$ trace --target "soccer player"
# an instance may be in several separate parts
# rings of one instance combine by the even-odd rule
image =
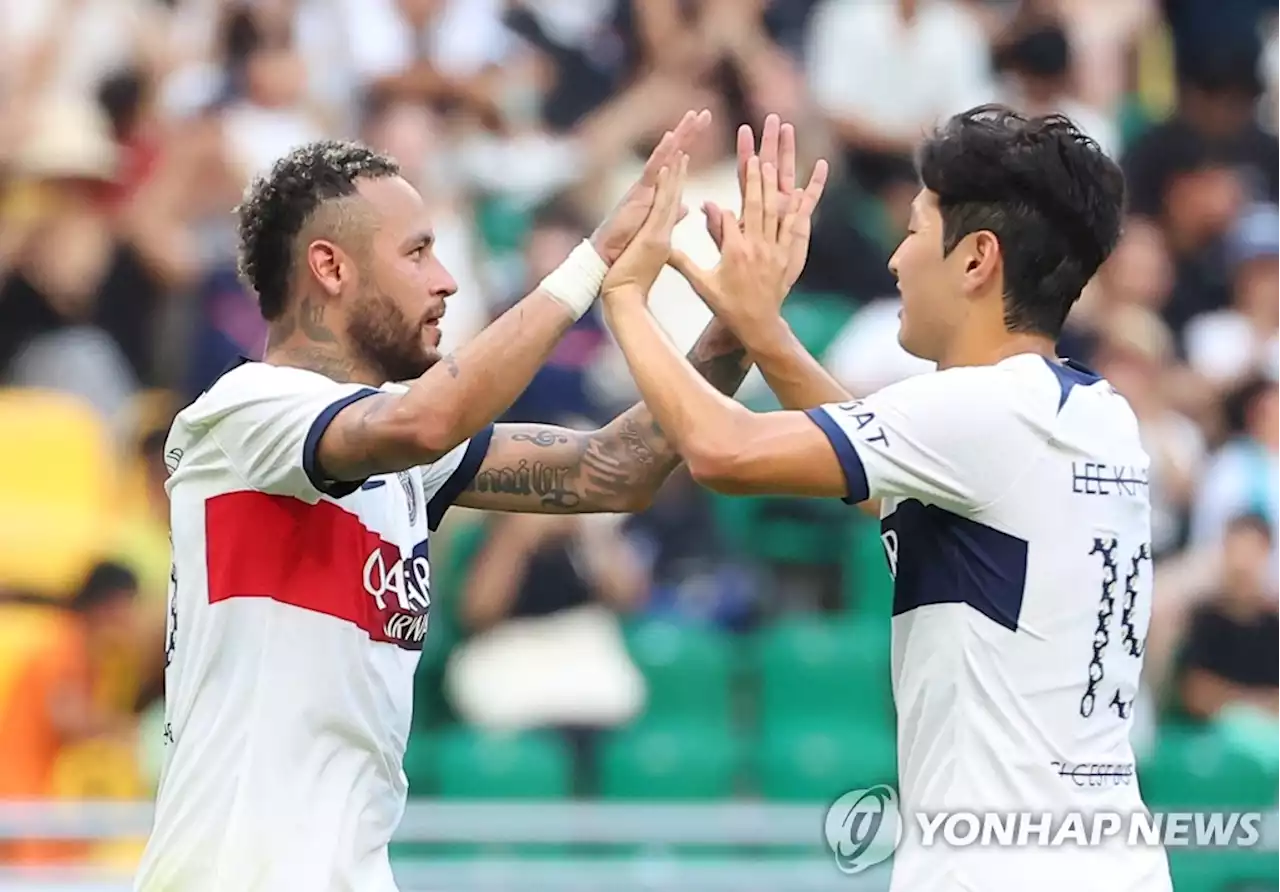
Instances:
[[[1118,241],[1125,188],[1120,170],[1064,117],[1025,118],[1004,109],[984,107],[954,117],[923,144],[908,234],[889,261],[902,293],[900,342],[912,354],[937,363],[937,369],[854,400],[798,345],[778,316],[794,216],[776,212],[771,166],[751,161],[742,219],[725,226],[720,266],[708,272],[674,257],[718,315],[741,339],[788,411],[754,414],[708,387],[673,351],[645,306],[645,287],[667,258],[662,239],[675,219],[654,214],[605,279],[604,311],[648,406],[700,483],[719,492],[827,497],[868,504],[878,513],[894,587],[892,671],[898,718],[901,813],[906,826],[893,871],[893,890],[1089,890],[1093,892],[1163,892],[1170,888],[1166,858],[1159,847],[1087,849],[921,848],[912,815],[921,812],[1134,812],[1142,809],[1129,737],[1152,598],[1147,464],[1133,411],[1103,378],[1056,356],[1055,343],[1069,310]]]
[[[604,224],[534,291],[454,355],[438,356],[439,323],[456,285],[432,253],[431,214],[391,160],[357,145],[327,142],[298,148],[253,184],[239,212],[241,270],[259,300],[270,330],[264,361],[239,363],[177,416],[165,446],[174,551],[166,651],[166,754],[152,831],[136,883],[144,892],[394,891],[386,846],[406,804],[406,781],[401,764],[410,727],[413,680],[431,605],[429,539],[449,505],[519,512],[622,512],[642,509],[681,459],[641,404],[600,430],[586,433],[543,425],[492,425],[521,392],[564,332],[593,304],[605,273],[662,198],[666,211],[678,197],[669,178],[659,179],[711,119],[691,112],[658,144],[641,177]],[[716,390],[733,394],[748,368],[743,347],[715,321],[690,353],[690,361]]]

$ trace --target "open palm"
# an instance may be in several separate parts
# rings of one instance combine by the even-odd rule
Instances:
[[[591,236],[591,242],[605,263],[612,265],[627,247],[648,218],[657,193],[659,171],[664,168],[675,169],[678,154],[687,150],[711,122],[711,112],[704,110],[699,112],[688,111],[674,130],[666,132],[649,157],[639,178],[630,188],[607,218]]]

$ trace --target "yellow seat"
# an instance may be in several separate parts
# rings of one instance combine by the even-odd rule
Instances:
[[[115,452],[107,425],[91,406],[72,396],[55,392],[24,389],[0,389],[0,587],[48,597],[67,597],[73,593],[93,563],[106,553],[115,484]]]

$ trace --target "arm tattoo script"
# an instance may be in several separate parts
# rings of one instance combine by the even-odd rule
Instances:
[[[541,425],[503,425],[495,436],[484,464],[460,500],[472,507],[493,510],[555,513],[636,510],[644,506],[681,461],[672,443],[642,402],[600,430],[588,433]],[[714,320],[687,357],[698,373],[721,392],[732,396],[751,367],[745,350],[727,330]]]

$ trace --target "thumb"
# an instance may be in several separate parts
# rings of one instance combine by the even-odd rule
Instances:
[[[706,229],[717,249],[722,248],[724,213],[715,203],[707,201],[703,204],[702,209],[706,219]]]
[[[672,248],[667,263],[678,272],[693,286],[695,290],[700,291],[707,278],[707,271],[698,266],[683,250]]]

